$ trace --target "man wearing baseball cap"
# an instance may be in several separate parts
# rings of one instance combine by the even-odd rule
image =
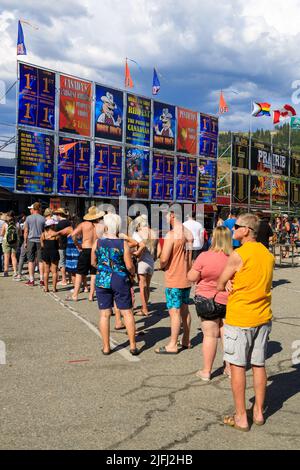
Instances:
[[[41,204],[38,202],[36,202],[27,208],[31,211],[31,215],[27,217],[24,226],[24,246],[27,252],[28,265],[29,275],[29,281],[26,282],[26,285],[31,287],[34,286],[34,273],[35,259],[36,257],[39,265],[40,281],[40,285],[44,287],[43,272],[43,264],[41,254],[41,249],[40,238],[44,228],[45,219],[41,214]]]

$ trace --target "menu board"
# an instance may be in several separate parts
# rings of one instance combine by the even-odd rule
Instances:
[[[18,123],[23,125],[39,127],[46,129],[55,130],[55,73],[29,65],[20,63],[19,66],[19,92],[18,115]]]
[[[69,138],[60,137],[59,141],[58,164],[58,186],[57,190],[59,194],[89,195],[90,162],[90,143],[86,141],[82,141]]]
[[[186,157],[181,157],[181,156],[177,158],[177,171],[176,194],[176,201],[191,201],[196,202],[196,186],[197,166],[197,162],[196,158]]]
[[[95,90],[95,137],[121,142],[123,138],[123,92],[100,85],[96,85]]]
[[[205,156],[213,158],[217,158],[218,140],[218,119],[217,117],[201,113],[200,114],[200,119],[199,126],[200,124],[199,134],[200,138],[199,139],[199,152],[201,156]]]
[[[216,202],[217,175],[217,163],[213,161],[204,159],[200,159],[198,168],[199,172],[198,200],[199,203],[206,203],[211,204]]]
[[[170,105],[154,101],[153,106],[154,111],[153,114],[153,147],[164,150],[175,151],[175,133],[176,125],[175,106]]]
[[[89,137],[91,134],[91,114],[92,92],[92,83],[69,76],[61,75],[60,78],[60,91],[59,114],[59,130],[63,132],[85,136]]]
[[[100,143],[95,143],[95,153],[94,174],[93,178],[94,184],[94,195],[99,196],[108,197],[121,196],[122,176],[122,147],[118,146],[108,145]]]
[[[144,150],[136,148],[131,148],[126,150],[125,167],[125,179],[124,183],[125,187],[125,195],[130,198],[149,199],[149,151]]]
[[[152,194],[151,199],[156,200],[172,201],[174,194],[174,175],[175,165],[173,156],[167,156],[154,153],[153,155],[152,178],[151,177],[152,185]]]
[[[18,135],[17,170],[16,177],[16,190],[24,192],[49,194],[53,192],[53,172],[54,150],[54,136],[35,132],[20,130],[19,128]]]
[[[126,129],[126,143],[133,145],[139,145],[149,147],[150,145],[150,136],[151,104],[151,100],[149,99],[138,96],[128,93],[127,96],[127,106]]]

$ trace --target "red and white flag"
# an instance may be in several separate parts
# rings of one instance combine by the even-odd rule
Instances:
[[[278,124],[279,122],[297,114],[295,110],[291,105],[285,104],[282,109],[273,111],[273,122],[274,124]]]

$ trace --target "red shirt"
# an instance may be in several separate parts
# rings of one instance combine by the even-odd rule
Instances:
[[[226,255],[222,252],[215,252],[210,250],[200,254],[195,261],[192,267],[195,270],[201,273],[201,278],[196,285],[196,289],[195,291],[196,295],[200,295],[207,298],[212,298],[217,292],[217,282],[227,263],[228,255]],[[228,296],[228,292],[219,292],[214,300],[218,303],[225,305],[227,304]]]

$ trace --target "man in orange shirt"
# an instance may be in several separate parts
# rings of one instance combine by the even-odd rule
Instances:
[[[167,222],[171,225],[171,229],[166,235],[160,258],[160,264],[161,268],[165,273],[165,289],[167,304],[171,320],[171,337],[167,345],[159,348],[154,351],[158,354],[178,354],[178,338],[182,321],[183,333],[181,349],[186,349],[190,347],[190,330],[191,318],[188,306],[191,286],[191,282],[187,278],[187,274],[191,267],[193,242],[193,235],[176,217],[175,213],[172,211],[167,214]]]
[[[261,243],[255,242],[260,223],[258,217],[252,214],[245,214],[240,216],[235,224],[233,238],[240,241],[242,246],[236,249],[230,256],[226,266],[218,281],[217,288],[220,292],[227,289],[230,293],[227,306],[224,330],[224,359],[231,364],[231,383],[235,406],[235,415],[224,417],[223,423],[242,431],[249,431],[249,427],[246,410],[245,400],[246,378],[246,367],[249,360],[252,367],[255,396],[255,401],[253,409],[253,422],[258,425],[264,425],[263,409],[267,380],[265,364],[268,338],[271,330],[272,313],[271,308],[271,292],[274,264],[274,257]]]

